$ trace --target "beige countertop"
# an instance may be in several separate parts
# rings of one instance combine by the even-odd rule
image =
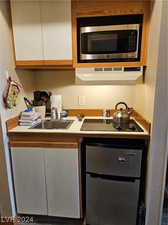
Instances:
[[[108,118],[98,116],[96,117],[84,117],[82,121],[80,121],[76,118],[78,117],[68,117],[64,119],[67,120],[74,120],[74,121],[71,126],[67,129],[32,129],[28,126],[18,126],[8,131],[9,135],[11,133],[42,133],[50,133],[61,134],[59,133],[68,134],[77,134],[84,135],[84,134],[88,135],[105,134],[125,135],[137,135],[137,137],[140,136],[144,135],[145,136],[149,136],[149,134],[147,130],[134,118],[133,118],[136,122],[143,130],[144,132],[123,132],[117,131],[119,132],[113,131],[82,131],[80,130],[83,123],[83,120],[88,118],[91,119],[112,119],[112,117],[108,117]]]

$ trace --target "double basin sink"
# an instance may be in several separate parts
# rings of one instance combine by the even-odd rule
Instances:
[[[68,129],[71,125],[73,122],[73,120],[43,120],[43,121],[31,127],[30,129]]]

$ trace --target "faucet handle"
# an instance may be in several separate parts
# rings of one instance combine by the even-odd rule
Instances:
[[[106,117],[110,117],[110,109],[104,109],[103,112],[103,116]]]
[[[78,113],[77,116],[78,121],[82,121],[83,117],[84,119],[84,114],[80,113]]]
[[[131,115],[133,113],[134,109],[131,107],[132,108],[128,108],[128,114]]]
[[[52,107],[51,109],[52,111],[55,110],[56,112],[57,108],[56,107]]]
[[[58,112],[56,107],[52,107],[51,110],[51,119],[53,119],[54,120],[58,118]]]

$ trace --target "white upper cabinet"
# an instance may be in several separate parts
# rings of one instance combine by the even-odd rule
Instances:
[[[16,60],[72,60],[72,50],[71,27],[71,0],[55,0],[53,1],[11,1],[12,20],[15,50]]]
[[[44,60],[71,60],[72,58],[72,46],[71,48],[72,43],[71,36],[71,3],[72,2],[63,0],[61,1],[47,1],[41,2],[41,17],[43,34],[44,56]]]
[[[14,44],[15,50],[16,60],[42,60],[43,58],[43,53],[42,32],[41,20],[40,11],[40,3],[37,1],[11,1],[12,21],[13,26]]]

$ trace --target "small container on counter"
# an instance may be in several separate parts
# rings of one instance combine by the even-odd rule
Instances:
[[[110,109],[104,109],[103,112],[103,117],[110,117]]]
[[[68,117],[68,110],[63,109],[61,113],[61,118],[63,118]]]

